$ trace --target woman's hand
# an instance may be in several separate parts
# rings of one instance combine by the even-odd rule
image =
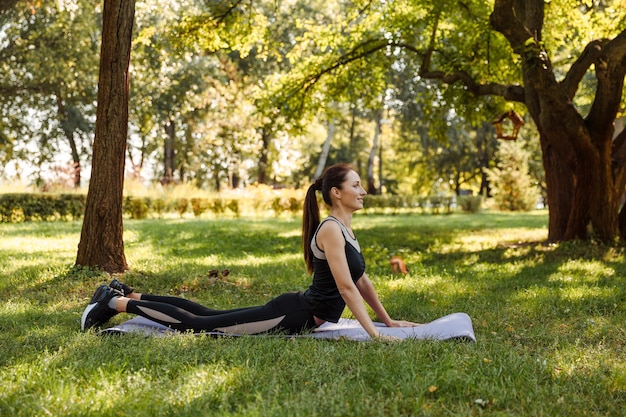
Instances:
[[[388,327],[414,327],[423,325],[424,324],[417,323],[401,320],[393,320],[393,319],[386,323],[387,328]]]

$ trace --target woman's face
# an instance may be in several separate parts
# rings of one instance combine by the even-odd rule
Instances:
[[[367,193],[363,187],[359,175],[354,171],[349,171],[344,181],[341,185],[341,189],[337,188],[337,197],[344,206],[351,208],[354,210],[359,210],[363,208],[363,198]]]

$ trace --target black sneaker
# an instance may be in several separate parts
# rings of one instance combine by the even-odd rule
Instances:
[[[81,323],[81,329],[86,330],[95,326],[99,326],[107,322],[111,318],[117,314],[116,310],[112,309],[108,306],[108,302],[114,297],[123,295],[121,292],[102,283],[96,290],[82,316]]]
[[[108,286],[112,288],[123,293],[124,296],[127,296],[134,291],[134,289],[114,278]]]

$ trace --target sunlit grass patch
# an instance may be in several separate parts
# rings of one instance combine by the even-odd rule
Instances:
[[[531,249],[531,245],[544,241],[547,237],[547,232],[542,229],[515,228],[502,230],[494,229],[470,230],[459,235],[453,242],[447,243],[441,242],[432,249],[441,253],[451,253],[461,250],[468,252],[476,252],[494,248],[500,246],[504,246],[510,248],[505,256],[519,255],[520,246],[523,253],[528,253]]]
[[[559,267],[557,272],[549,277],[547,278],[551,281],[557,281],[565,283],[570,282],[577,282],[581,280],[589,282],[596,282],[602,279],[615,277],[616,272],[614,267],[600,260],[593,260],[573,259],[569,260]]]

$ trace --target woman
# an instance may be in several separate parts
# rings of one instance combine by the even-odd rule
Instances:
[[[365,262],[357,240],[351,229],[352,214],[363,207],[363,198],[366,193],[356,172],[348,164],[338,164],[327,168],[323,175],[308,189],[304,204],[303,227],[303,248],[307,270],[313,273],[312,285],[305,291],[284,294],[261,306],[228,310],[214,310],[182,298],[141,294],[116,280],[107,285],[99,286],[82,316],[81,325],[83,330],[102,325],[117,313],[126,312],[139,315],[180,331],[216,331],[239,334],[253,334],[279,330],[291,334],[309,331],[327,321],[337,322],[347,304],[354,316],[372,338],[381,338],[380,334],[368,314],[363,301],[367,302],[383,323],[389,327],[406,327],[418,325],[415,323],[391,319],[380,301],[372,284],[365,273]],[[330,208],[330,216],[320,223],[320,215],[315,191],[321,191],[324,201]]]

